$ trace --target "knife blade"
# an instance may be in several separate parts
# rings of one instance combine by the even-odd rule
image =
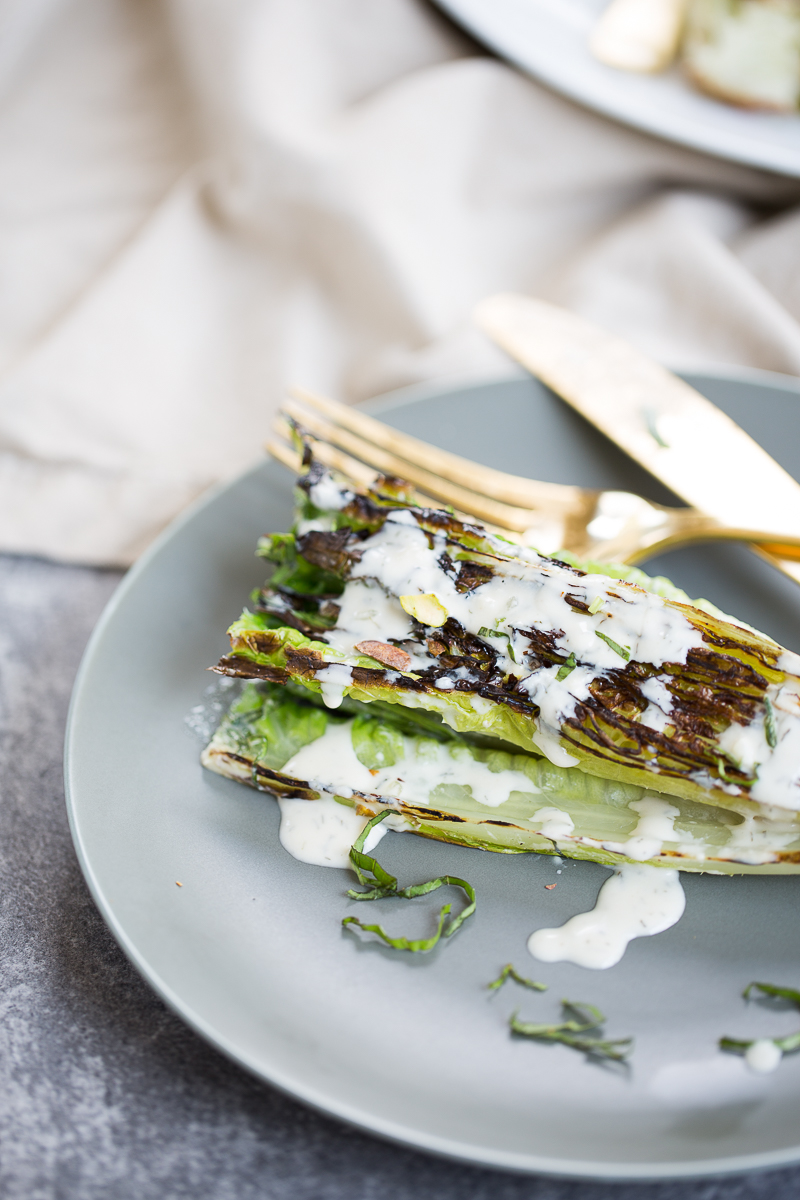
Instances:
[[[800,486],[763,448],[722,411],[684,381],[619,338],[550,303],[522,295],[500,294],[480,302],[473,315],[478,326],[509,354],[539,378],[611,440],[689,504],[731,526],[768,529],[791,537],[800,533]],[[791,560],[796,551],[777,543],[768,547],[749,547],[800,584],[800,562]]]

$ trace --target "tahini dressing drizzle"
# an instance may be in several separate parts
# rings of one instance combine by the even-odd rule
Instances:
[[[607,969],[620,961],[630,941],[638,937],[651,936],[669,928],[679,920],[685,908],[685,897],[678,872],[670,869],[637,864],[624,866],[613,874],[602,886],[594,910],[573,917],[559,928],[545,928],[535,931],[528,940],[528,949],[533,956],[543,962],[567,961],[590,969]]]

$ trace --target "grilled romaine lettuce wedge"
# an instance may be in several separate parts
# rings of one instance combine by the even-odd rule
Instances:
[[[378,702],[364,704],[347,697],[335,714],[324,708],[319,697],[296,684],[247,683],[201,758],[207,768],[278,796],[304,798],[312,802],[327,794],[367,815],[387,808],[397,815],[394,825],[428,837],[503,852],[556,852],[613,866],[631,860],[687,870],[731,873],[800,871],[800,816],[785,811],[778,820],[678,798],[664,799],[640,787],[592,776],[478,736],[457,734],[431,713]]]
[[[435,713],[457,732],[484,734],[588,774],[755,815],[763,805],[800,809],[800,657],[712,609],[670,598],[663,582],[648,591],[643,573],[633,573],[636,583],[522,549],[442,511],[413,507],[397,483],[363,495],[338,483],[314,462],[300,483],[302,503],[295,531],[264,539],[261,552],[278,565],[269,585],[255,597],[255,612],[247,612],[230,628],[231,652],[215,668],[223,673],[283,683],[292,678],[333,706],[346,695],[366,703],[380,701]]]

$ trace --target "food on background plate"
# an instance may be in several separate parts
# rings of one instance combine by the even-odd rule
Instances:
[[[249,681],[203,754],[204,766],[279,796],[283,814],[281,840],[298,858],[342,866],[367,817],[389,814],[370,834],[369,850],[388,826],[455,843],[506,852],[531,851],[589,859],[611,866],[634,862],[701,872],[800,872],[800,657],[666,583],[630,569],[562,561],[521,548],[447,512],[414,507],[400,480],[385,480],[362,492],[312,461],[299,484],[299,509],[293,531],[264,537],[259,552],[276,566],[272,578],[230,630],[231,650],[215,670]]]
[[[597,59],[617,69],[648,73],[661,71],[671,63],[678,51],[686,14],[687,0],[611,0],[594,27],[590,43],[592,52]]]
[[[745,107],[793,112],[800,106],[800,1],[794,0],[612,0],[594,27],[590,43],[593,54],[602,62],[619,69],[643,72],[661,72],[678,56],[688,77],[702,90],[729,103]]]
[[[690,0],[683,44],[683,65],[689,77],[704,91],[728,102],[746,107],[772,109],[780,111],[797,111],[800,101],[800,4],[795,0]]]

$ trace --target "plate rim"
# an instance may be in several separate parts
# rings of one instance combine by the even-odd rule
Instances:
[[[790,178],[800,178],[800,151],[787,144],[784,148],[779,142],[761,141],[758,130],[742,133],[741,139],[723,129],[715,130],[712,124],[701,121],[686,124],[680,132],[671,125],[668,107],[662,120],[658,113],[643,118],[623,100],[595,93],[591,87],[572,86],[569,80],[545,62],[533,62],[516,49],[510,38],[505,38],[495,17],[497,0],[491,0],[477,13],[475,0],[433,0],[437,7],[472,36],[524,72],[580,105],[644,133],[713,157]],[[741,110],[743,114],[790,117],[794,114],[760,113],[756,110]],[[736,112],[735,106],[726,106]]]
[[[293,1079],[290,1073],[279,1068],[269,1071],[250,1060],[174,991],[136,948],[117,917],[96,876],[80,832],[77,795],[72,780],[73,749],[78,733],[78,714],[84,690],[90,685],[91,671],[108,626],[138,580],[181,530],[226,491],[263,469],[264,458],[232,478],[213,485],[168,524],[124,576],[99,617],[83,653],[70,698],[64,741],[64,788],[70,832],[82,874],[104,922],[129,961],[170,1010],[213,1047],[262,1082],[325,1115],[398,1145],[473,1166],[520,1174],[588,1182],[658,1182],[741,1175],[800,1164],[800,1139],[794,1148],[688,1162],[639,1163],[583,1162],[472,1146],[374,1115],[366,1108],[347,1103]],[[376,411],[405,406],[457,390],[528,377],[526,371],[458,382],[438,380],[417,383],[382,394],[364,406]],[[692,377],[757,383],[800,396],[800,379],[755,368],[691,371]]]

